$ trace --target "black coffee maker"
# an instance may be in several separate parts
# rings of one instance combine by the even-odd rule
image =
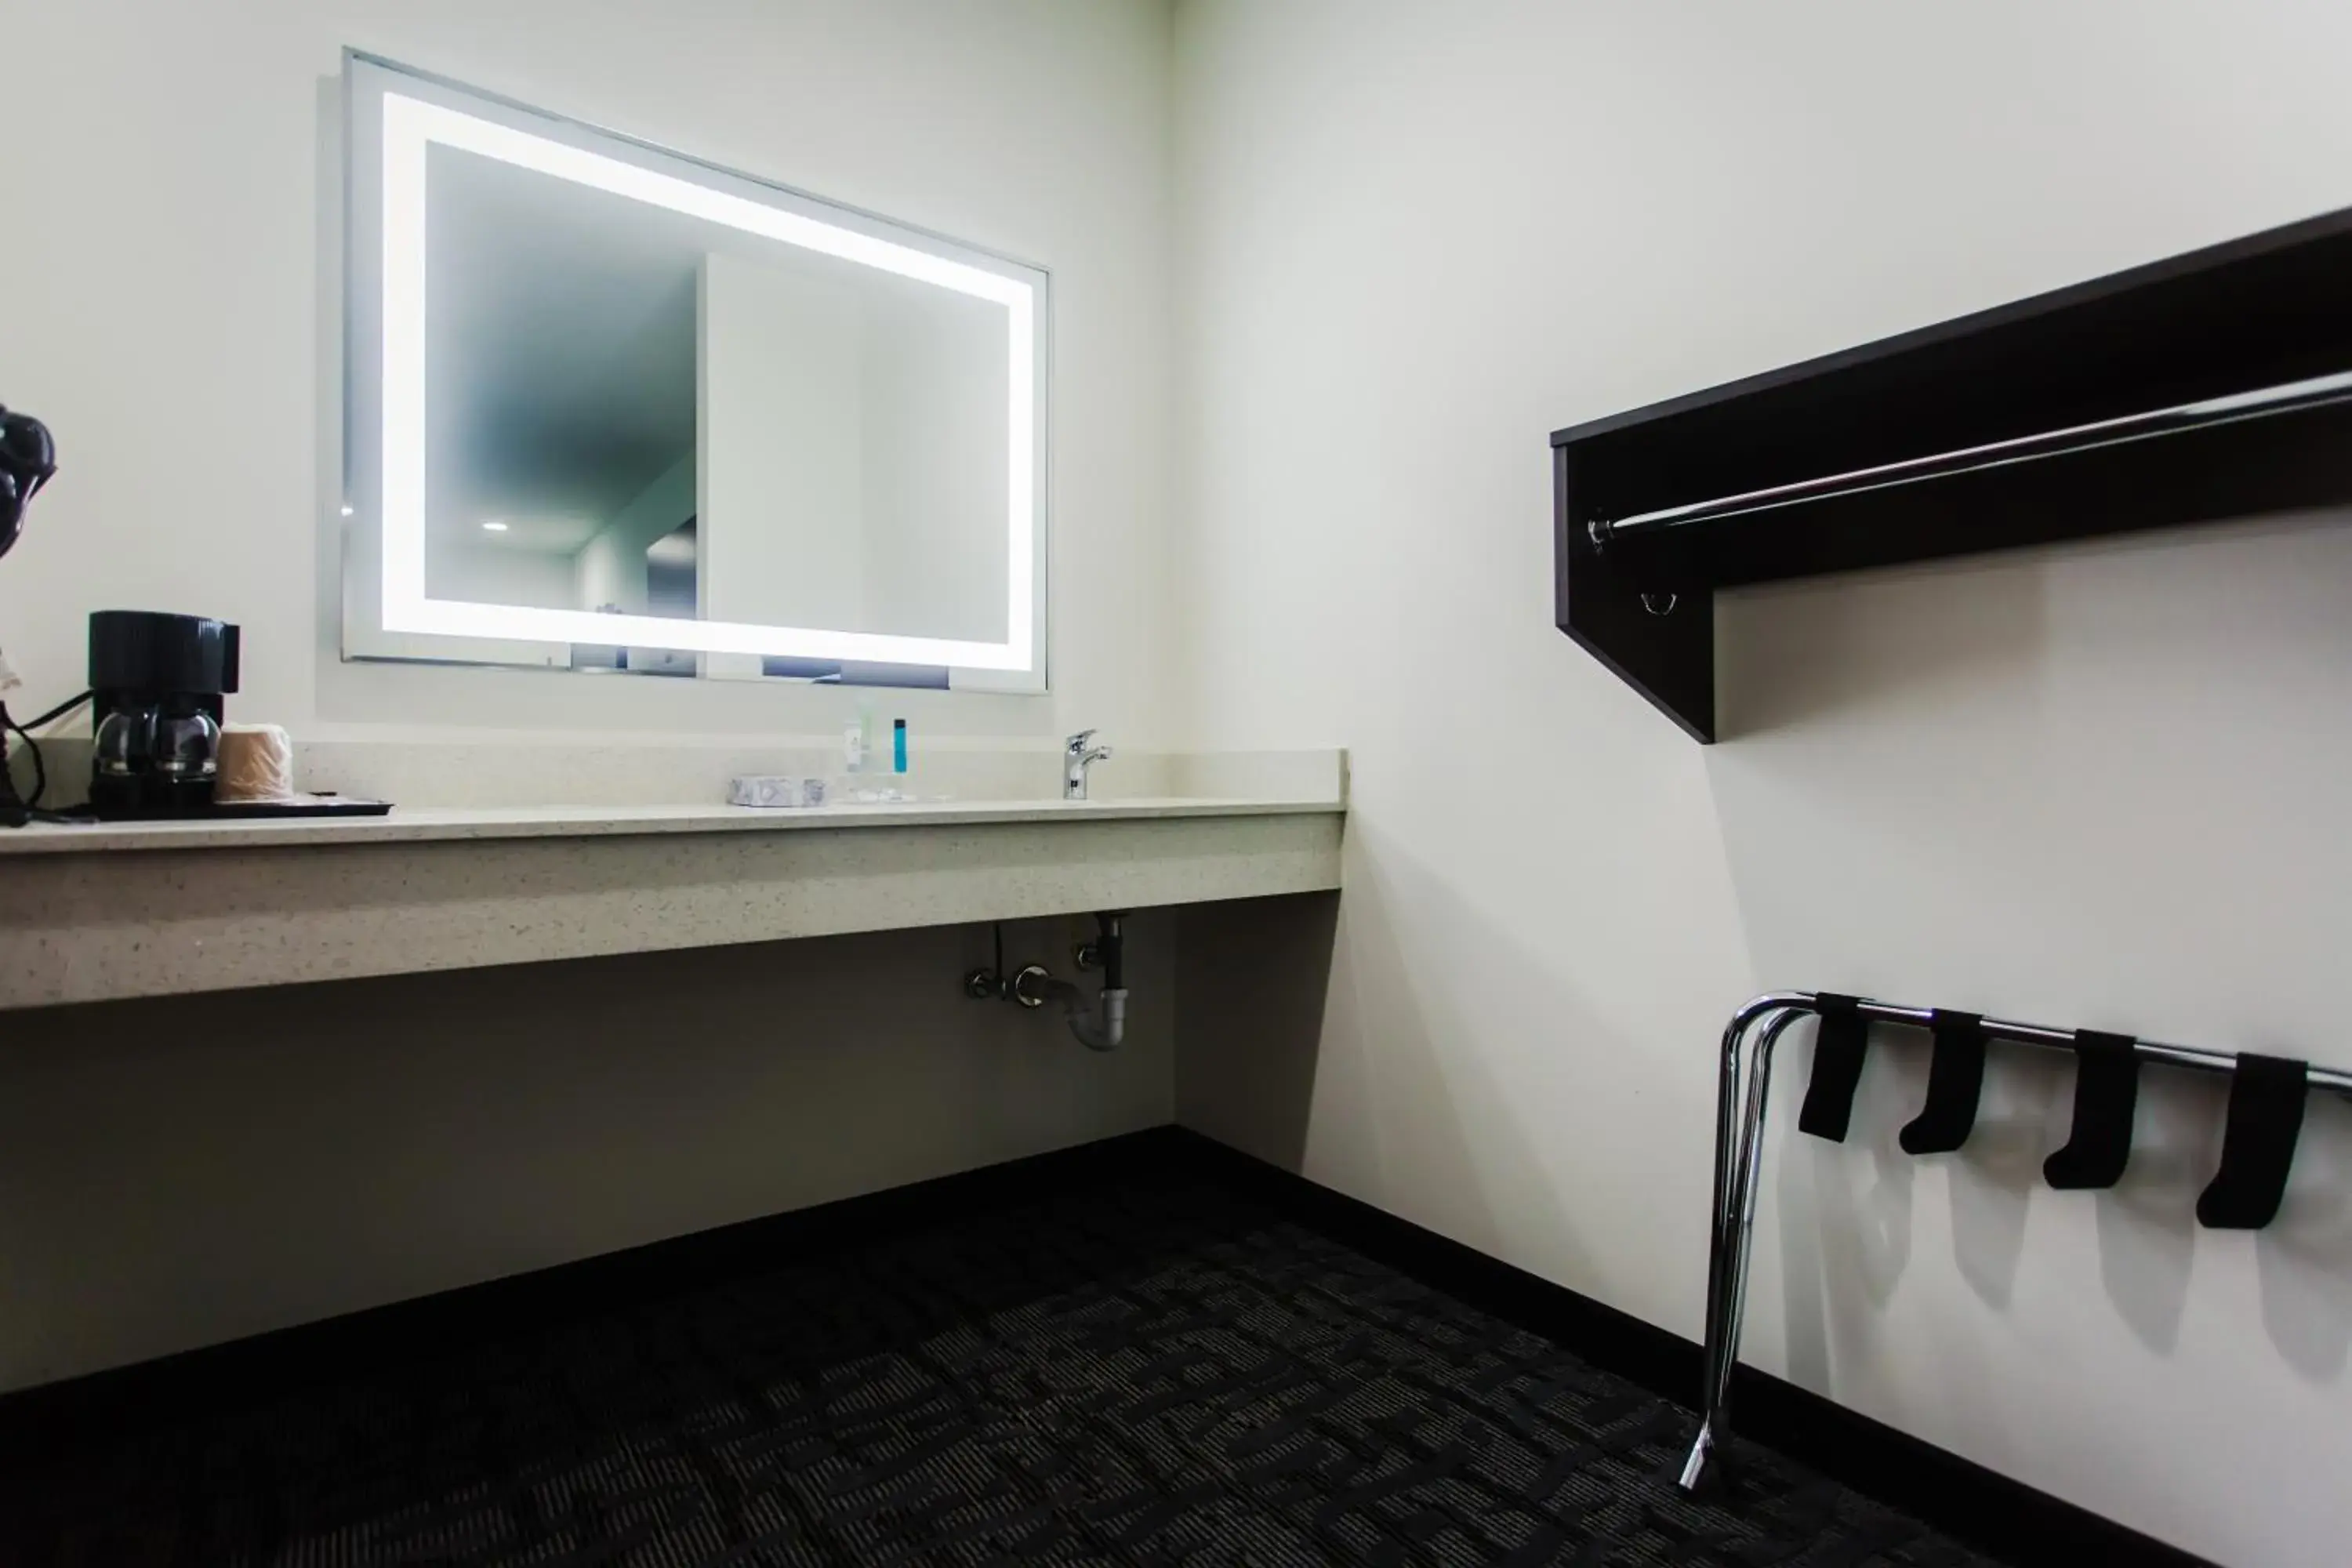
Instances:
[[[165,817],[205,811],[213,804],[225,695],[238,689],[239,629],[236,625],[201,616],[109,609],[89,616],[88,671],[93,703],[93,759],[89,802],[94,814],[105,819]]]

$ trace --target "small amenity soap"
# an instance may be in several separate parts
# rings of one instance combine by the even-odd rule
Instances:
[[[728,802],[732,805],[768,808],[796,808],[820,806],[826,803],[826,781],[820,776],[743,775],[730,779]]]

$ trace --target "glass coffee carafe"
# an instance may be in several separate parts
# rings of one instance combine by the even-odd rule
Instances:
[[[116,814],[141,809],[172,810],[210,804],[217,772],[220,725],[193,696],[174,696],[153,702],[135,701],[114,708],[100,720],[94,733],[93,803]]]

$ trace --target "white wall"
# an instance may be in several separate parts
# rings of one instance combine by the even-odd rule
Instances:
[[[427,555],[427,592],[437,597],[499,604],[569,609],[579,607],[573,558],[523,550],[449,542]]]
[[[701,263],[698,307],[698,564],[707,618],[847,631],[866,630],[864,308],[855,286],[725,254],[710,254]]]
[[[694,454],[688,454],[653,480],[583,546],[573,560],[574,596],[568,607],[597,609],[610,604],[625,612],[643,614],[648,609],[647,548],[698,514],[698,465]]]
[[[848,279],[717,252],[703,258],[698,293],[698,561],[708,618],[850,631],[1001,641],[1006,635],[1003,396],[1007,370],[1003,308],[925,284],[878,274]]]
[[[124,5],[12,7],[10,58],[43,61],[0,95],[0,136],[41,156],[10,160],[0,181],[13,221],[0,254],[0,295],[40,305],[0,312],[0,401],[43,416],[58,434],[64,468],[0,574],[0,642],[35,695],[79,689],[88,610],[119,605],[215,613],[245,624],[247,687],[236,711],[308,733],[362,735],[391,726],[519,734],[554,730],[838,736],[856,694],[781,684],[551,679],[544,673],[341,664],[335,654],[340,295],[339,47],[352,45],[1038,263],[1055,278],[1052,697],[908,693],[917,735],[1051,739],[1097,722],[1136,746],[1154,743],[1171,709],[1165,585],[1169,16],[1160,0],[1006,0],[982,6],[910,0],[691,1],[651,13],[628,0],[527,0],[489,9],[456,0],[384,6],[354,0],[225,0],[201,7],[133,0]]]
[[[1003,516],[1010,466],[1003,430],[1003,391],[1010,370],[1003,313],[992,305],[903,279],[877,278],[868,287],[865,352],[865,629],[919,636],[1001,642],[1008,636],[1007,575],[1010,552]]]
[[[1307,1173],[1693,1337],[1704,1287],[1714,1034],[1738,1001],[1768,986],[1827,987],[2352,1063],[2338,981],[2352,856],[2342,805],[2352,749],[2352,531],[2339,517],[2266,521],[1749,594],[1719,611],[1727,742],[1700,749],[1551,626],[1549,429],[2352,202],[2352,8],[2332,4],[1606,4],[1201,0],[1178,8],[1181,539],[1191,744],[1352,748],[1349,876],[1302,1144]],[[2220,1105],[2197,1085],[2151,1081],[2132,1184],[2107,1196],[2041,1188],[2037,1160],[2063,1138],[2067,1078],[1999,1062],[1977,1138],[1963,1157],[1913,1162],[1892,1146],[1923,1087],[1924,1049],[1874,1056],[1852,1146],[1776,1150],[1748,1349],[1754,1362],[2011,1474],[2231,1563],[2335,1563],[2352,1520],[2352,1113],[2315,1107],[2288,1215],[2261,1237],[2198,1232],[2189,1210],[2218,1149]],[[1186,1058],[1181,1114],[1282,1152],[1257,1107]]]

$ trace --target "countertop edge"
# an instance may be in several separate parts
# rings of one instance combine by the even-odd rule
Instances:
[[[1073,823],[1292,815],[1345,815],[1347,804],[1339,799],[1141,797],[1076,802],[1045,800],[881,804],[779,809],[695,805],[433,808],[397,808],[384,816],[44,825],[0,831],[0,855],[177,854],[222,849],[290,849],[361,845],[395,845],[541,838],[972,826],[997,824]]]

